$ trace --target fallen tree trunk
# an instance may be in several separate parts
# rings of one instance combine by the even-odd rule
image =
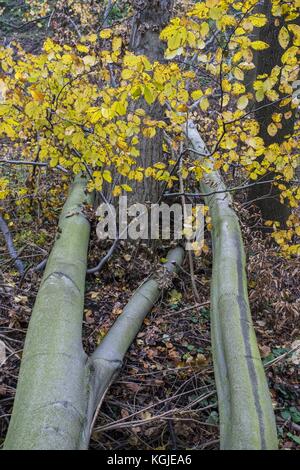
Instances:
[[[169,273],[175,272],[178,266],[182,264],[184,256],[184,251],[182,247],[178,247],[169,251],[167,255],[167,261],[163,266],[163,270],[154,275],[140,287],[139,287],[114,324],[90,358],[89,362],[91,371],[90,380],[90,388],[91,390],[87,415],[87,421],[82,442],[82,448],[87,448],[92,430],[93,424],[106,392],[121,368],[125,354],[141,327],[143,321],[158,299],[161,293],[162,288],[161,281],[166,287],[166,279]]]
[[[12,416],[3,449],[65,450],[84,449],[88,447],[94,419],[107,390],[120,368],[125,354],[138,331],[146,315],[157,300],[162,288],[160,275],[154,275],[138,289],[108,334],[90,358],[85,353],[82,346],[82,321],[88,246],[90,230],[90,225],[83,212],[83,204],[92,202],[92,196],[86,193],[86,179],[78,176],[73,185],[60,217],[58,235],[49,258],[36,300],[27,334]],[[167,257],[168,261],[162,269],[164,279],[167,271],[172,272],[183,261],[184,249],[177,248],[170,251]]]
[[[219,405],[221,449],[277,449],[277,443],[276,426],[272,404],[252,322],[248,298],[244,248],[238,218],[232,206],[232,200],[230,194],[225,192],[206,197],[206,203],[209,207],[212,220],[213,268],[211,290],[211,317],[212,339],[214,366]],[[227,190],[219,173],[213,171],[206,175],[201,185],[201,192],[205,194],[217,190]],[[187,137],[194,150],[203,154],[208,154],[206,147],[194,124],[189,122],[186,129]]]
[[[87,255],[90,230],[90,226],[82,211],[82,207],[85,202],[91,202],[91,196],[85,193],[86,185],[85,178],[77,176],[63,209],[59,222],[57,237],[47,264],[33,310],[26,338],[13,411],[4,447],[6,449],[75,449],[79,444],[79,436],[78,429],[82,428],[85,417],[88,390],[87,385],[86,356],[83,350],[81,336]]]

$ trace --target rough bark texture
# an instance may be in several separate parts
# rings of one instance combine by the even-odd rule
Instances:
[[[90,226],[82,211],[82,205],[91,201],[91,197],[85,194],[86,180],[79,176],[75,181],[60,217],[58,234],[49,258],[33,310],[26,338],[13,412],[4,446],[5,449],[78,449],[80,435],[77,431],[82,428],[85,420],[88,393],[86,364],[87,358],[83,350],[81,336],[87,254],[90,230]]]
[[[233,210],[229,193],[222,193],[206,197],[206,203],[209,207],[212,219],[213,267],[211,290],[211,318],[212,340],[215,375],[219,404],[221,449],[277,449],[276,425],[271,400],[265,375],[258,348],[255,334],[252,323],[247,290],[247,281],[245,267],[245,257],[241,232],[237,215]],[[201,184],[201,192],[206,193],[216,190],[226,190],[225,186],[218,172],[212,171]],[[194,124],[190,122],[187,129],[187,136],[193,148],[202,153],[206,150],[203,142]]]
[[[155,61],[164,62],[164,44],[159,38],[160,33],[169,21],[172,13],[173,4],[173,0],[136,0],[134,3],[136,13],[133,19],[130,46],[131,50],[137,55],[146,55],[151,62]],[[163,139],[163,133],[161,129],[157,129],[156,135],[150,139],[140,135],[140,153],[139,162],[140,166],[146,168],[163,159],[162,145]],[[145,178],[142,182],[137,184],[134,190],[133,198],[132,202],[138,202],[142,203],[147,202],[156,203],[159,197],[159,190],[160,186],[158,182],[151,178]],[[134,108],[143,108],[149,117],[154,120],[162,120],[164,117],[164,109],[157,101],[152,105],[148,105],[143,98],[134,103]]]
[[[271,0],[265,0],[259,11],[268,17],[268,21],[264,27],[259,28],[257,39],[266,42],[270,47],[255,54],[256,70],[256,75],[265,74],[269,75],[276,65],[282,66],[281,57],[284,52],[278,41],[278,34],[285,21],[280,17],[274,17],[271,13]],[[281,204],[278,189],[271,183],[267,183],[251,187],[248,194],[249,201],[255,201],[255,204],[261,209],[262,217],[266,220],[276,220],[284,225],[290,213],[289,205]],[[260,137],[262,137],[266,146],[276,142],[280,144],[284,141],[285,136],[292,134],[294,130],[295,118],[295,110],[292,111],[292,116],[288,119],[282,119],[282,129],[279,129],[275,136],[270,136],[267,131],[267,127],[272,121],[272,113],[285,113],[290,111],[290,105],[283,107],[279,107],[279,103],[272,104],[267,98],[260,103],[256,103],[256,109],[268,104],[266,108],[258,109],[255,113],[255,119],[260,123]],[[260,179],[271,181],[275,176],[275,172],[269,172]],[[276,87],[280,97],[285,96]],[[299,18],[292,23],[299,22]]]

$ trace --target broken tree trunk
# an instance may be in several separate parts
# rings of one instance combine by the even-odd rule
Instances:
[[[251,317],[248,297],[245,264],[245,256],[241,232],[237,215],[232,207],[232,200],[218,172],[214,171],[206,175],[201,185],[201,193],[209,193],[217,189],[225,192],[206,197],[206,203],[209,207],[212,220],[213,268],[211,290],[211,323],[214,366],[219,405],[221,449],[277,449],[276,425],[269,391],[263,366],[261,360]],[[195,151],[208,154],[206,147],[194,124],[189,122],[186,129],[187,137]]]
[[[26,338],[13,411],[4,447],[6,449],[74,449],[79,446],[80,436],[79,430],[84,424],[88,391],[87,383],[86,356],[83,350],[81,336],[87,255],[90,230],[90,225],[82,211],[83,204],[91,202],[91,196],[85,193],[86,179],[78,176],[75,181],[63,209],[59,222],[59,227],[56,240],[49,258],[33,310]]]
[[[83,204],[92,202],[92,196],[86,193],[86,179],[78,176],[73,185],[60,217],[58,235],[50,255],[34,307],[26,339],[12,416],[3,449],[30,450],[71,450],[87,448],[95,417],[107,390],[120,368],[125,354],[138,331],[145,317],[156,301],[165,283],[166,271],[173,272],[183,259],[184,251],[180,248],[172,249],[167,256],[168,262],[161,268],[161,274],[154,275],[138,289],[108,334],[90,358],[85,353],[82,346],[82,319],[84,299],[85,281],[90,225],[83,212]]]

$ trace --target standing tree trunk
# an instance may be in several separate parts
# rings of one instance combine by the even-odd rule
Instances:
[[[218,396],[220,420],[220,443],[221,449],[230,450],[247,450],[277,449],[277,440],[275,419],[265,374],[260,355],[252,322],[248,297],[244,247],[238,218],[232,206],[231,196],[226,192],[226,188],[220,175],[217,171],[210,171],[204,178],[200,186],[202,193],[207,194],[216,191],[224,191],[206,197],[205,201],[209,208],[212,220],[213,268],[211,290],[211,332],[215,377]],[[189,121],[186,132],[188,139],[191,143],[192,148],[199,153],[208,153],[202,139],[193,123]]]
[[[134,5],[136,13],[133,19],[130,46],[131,50],[137,55],[145,55],[151,62],[158,61],[164,63],[164,44],[159,37],[160,33],[169,21],[171,16],[174,0],[135,0]],[[163,156],[162,144],[163,142],[163,133],[162,129],[156,128],[156,135],[152,138],[147,138],[140,134],[140,156],[139,161],[141,167],[146,168],[162,160]],[[142,182],[138,183],[134,189],[134,202],[142,203],[147,202],[155,203],[158,199],[160,186],[158,182],[152,178],[145,178]],[[164,107],[160,105],[157,101],[152,105],[147,104],[143,98],[134,103],[134,109],[143,108],[150,119],[157,120],[163,120],[165,113]]]
[[[295,121],[295,109],[291,109],[290,103],[286,106],[280,108],[278,102],[273,104],[266,98],[261,102],[256,104],[257,111],[255,113],[255,117],[260,126],[260,131],[259,135],[264,139],[265,146],[275,143],[282,144],[287,135],[293,134]],[[264,0],[263,6],[258,10],[267,17],[268,21],[264,27],[259,28],[258,39],[267,43],[271,46],[264,50],[259,51],[255,54],[256,72],[257,76],[266,74],[269,75],[275,66],[282,67],[281,57],[284,51],[278,40],[279,31],[285,23],[284,17],[274,17],[271,12],[272,4],[271,0]],[[248,194],[248,201],[254,201],[261,210],[263,219],[268,220],[275,220],[284,225],[290,214],[290,207],[286,204],[280,203],[280,191],[271,183],[257,185],[250,188]],[[278,113],[284,114],[291,111],[291,115],[288,119],[282,118],[282,128],[278,130],[275,136],[270,136],[267,129],[272,120],[272,113]],[[261,178],[262,181],[270,181],[276,176],[276,172],[270,171]],[[286,95],[279,91],[279,87],[277,84],[276,90],[281,98]]]

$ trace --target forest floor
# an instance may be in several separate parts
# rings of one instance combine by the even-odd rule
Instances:
[[[218,412],[212,362],[210,338],[210,309],[209,302],[211,270],[211,253],[195,258],[195,276],[201,304],[194,300],[187,260],[175,279],[171,290],[163,294],[156,306],[144,321],[143,327],[128,352],[121,373],[107,393],[93,432],[91,449],[219,449]],[[281,448],[300,448],[300,406],[299,353],[292,351],[299,337],[299,261],[281,258],[266,236],[260,234],[258,217],[242,208],[241,202],[237,208],[242,216],[242,225],[247,257],[250,303],[261,355],[265,366],[277,420]],[[41,214],[37,220],[35,213],[17,217],[12,201],[11,231],[18,251],[22,250],[20,257],[29,269],[22,280],[14,268],[2,238],[0,246],[1,266],[0,360],[1,364],[0,395],[0,433],[3,440],[9,422],[26,332],[41,276],[30,268],[36,266],[50,250],[56,229],[55,215],[51,222]],[[123,243],[100,274],[87,276],[85,308],[83,323],[83,337],[85,350],[90,354],[109,329],[134,291],[152,271],[159,258],[165,256],[168,247],[161,248],[155,255],[144,245],[131,246]],[[109,248],[96,240],[94,225],[92,232],[89,266],[94,266]]]
[[[91,442],[91,449],[219,449],[219,421],[210,342],[210,307],[211,249],[208,253],[194,259],[195,276],[200,302],[195,302],[187,259],[175,279],[172,289],[165,292],[145,320],[142,328],[127,354],[120,374],[109,389],[96,422]],[[282,258],[279,252],[263,229],[259,216],[245,206],[244,196],[240,194],[235,206],[241,219],[247,259],[249,294],[253,321],[263,362],[265,367],[276,416],[280,447],[286,449],[300,449],[300,397],[299,350],[295,352],[300,336],[300,301],[299,296],[300,274],[300,260]],[[17,205],[13,198],[6,202],[0,215],[9,217],[7,221],[17,250],[27,269],[22,279],[14,266],[0,233],[0,442],[4,440],[11,414],[26,331],[42,274],[32,270],[49,253],[55,236],[58,216],[66,192],[53,177],[49,188],[42,176],[38,181],[41,190],[34,200],[24,198],[24,204]],[[83,331],[84,347],[87,353],[92,352],[118,316],[134,291],[152,271],[161,257],[165,257],[168,247],[162,247],[154,253],[142,244],[132,246],[123,242],[100,274],[87,276]],[[35,24],[24,30],[6,30],[5,24],[0,27],[0,36],[6,45],[13,39],[21,41],[29,51],[36,52],[48,28],[38,29]],[[96,220],[93,219],[90,248],[89,267],[95,265],[107,252],[110,244],[97,241],[95,232]],[[23,169],[6,169],[8,177],[14,178],[17,186],[25,177]],[[0,152],[14,151],[0,142]],[[208,245],[210,236],[207,231],[205,235]],[[28,188],[32,181],[27,180]]]

